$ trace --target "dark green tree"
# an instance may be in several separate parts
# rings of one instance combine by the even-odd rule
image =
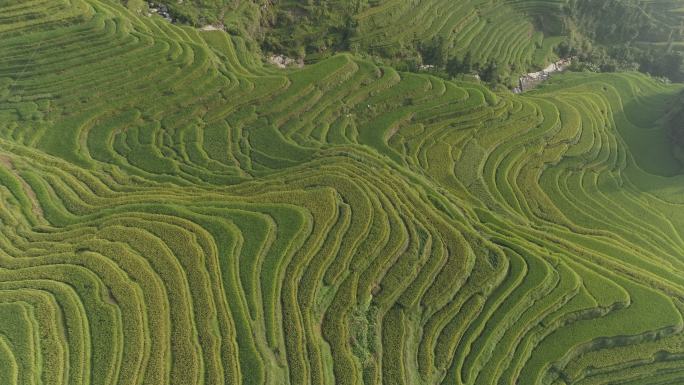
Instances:
[[[457,57],[453,57],[448,60],[446,67],[446,71],[449,76],[453,77],[460,73],[464,73],[462,63]]]
[[[468,51],[465,55],[461,65],[461,71],[464,73],[471,73],[473,70],[472,56],[470,52]]]

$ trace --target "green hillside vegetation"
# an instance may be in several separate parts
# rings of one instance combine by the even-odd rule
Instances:
[[[684,380],[684,209],[682,157],[672,145],[684,88],[638,72],[572,73],[556,76],[533,91],[519,96],[471,82],[400,70],[376,59],[417,35],[416,50],[434,42],[448,46],[448,58],[470,55],[473,63],[495,61],[522,69],[553,58],[557,35],[542,32],[554,19],[516,16],[551,12],[564,6],[556,1],[435,1],[358,4],[352,18],[357,29],[347,52],[325,54],[300,69],[279,69],[260,58],[261,4],[244,2],[226,7],[217,1],[199,9],[187,0],[172,12],[196,12],[197,22],[224,23],[228,31],[206,31],[145,13],[141,2],[110,0],[0,0],[0,384],[110,385],[271,384],[445,384],[500,385],[681,384]]]
[[[684,93],[680,94],[680,99],[679,103],[675,103],[675,107],[671,110],[667,119],[669,125],[670,143],[672,143],[672,151],[675,158],[679,160],[680,163],[684,164]]]
[[[416,1],[380,0],[329,1],[306,2],[285,0],[270,2],[248,1],[244,2],[159,0],[168,5],[179,21],[197,26],[218,25],[234,35],[248,38],[252,47],[265,53],[283,54],[313,63],[340,52],[353,52],[405,71],[428,70],[436,75],[448,78],[462,74],[477,73],[489,83],[513,86],[521,74],[538,70],[557,58],[576,57],[576,70],[588,70],[593,72],[638,71],[683,82],[684,27],[681,20],[682,4],[677,1],[622,0],[597,1],[587,0],[496,0],[492,1],[476,0],[454,1],[434,0]]]

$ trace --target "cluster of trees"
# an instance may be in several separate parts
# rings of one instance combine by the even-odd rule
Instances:
[[[157,7],[164,6],[174,21],[179,23],[200,26],[219,22],[218,18],[220,9],[219,4],[223,1],[211,0],[193,0],[188,2],[168,0],[156,0],[152,1],[146,0],[123,0],[124,4],[130,9],[138,11],[145,10],[150,6]]]
[[[293,58],[303,58],[310,55],[328,55],[336,51],[351,50],[350,42],[357,32],[357,23],[353,16],[368,6],[367,0],[327,1],[319,1],[307,0],[303,1],[287,0],[280,1],[266,0],[253,0],[246,2],[234,2],[226,0],[155,0],[155,3],[166,4],[175,21],[196,26],[221,23],[229,33],[241,36],[265,52],[284,54]],[[122,0],[132,7],[144,8],[147,0]]]
[[[474,60],[470,52],[466,52],[464,56],[449,56],[449,48],[441,36],[437,36],[427,43],[419,43],[418,50],[423,64],[431,66],[435,74],[450,78],[456,77],[459,75],[477,74],[483,81],[494,84],[505,83],[510,74],[511,69],[500,65],[496,60],[491,59],[484,64],[478,62]],[[410,70],[418,69],[419,65],[414,68],[407,68]]]
[[[644,2],[637,0],[606,0],[602,1],[586,0],[570,0],[565,9],[567,20],[573,32],[573,39],[558,46],[555,52],[562,57],[577,56],[574,69],[605,72],[628,70],[636,70],[660,77],[665,77],[673,81],[684,81],[683,57],[680,52],[672,51],[668,47],[649,43],[662,43],[681,38],[680,31],[674,29],[661,19],[666,16],[647,8]]]
[[[468,51],[462,59],[455,57],[448,60],[445,67],[446,71],[449,76],[454,77],[460,74],[469,74],[480,70],[480,66],[479,63],[473,63],[471,54]]]
[[[676,159],[678,159],[684,168],[684,94],[683,92],[680,98],[681,104],[676,111],[671,114],[669,121],[670,129],[669,131],[672,142],[673,153]]]
[[[672,81],[679,82],[684,81],[684,57],[681,52],[650,46],[640,46],[629,43],[609,46],[599,45],[592,45],[590,41],[586,40],[576,45],[566,41],[560,44],[556,49],[556,53],[561,57],[575,57],[576,59],[571,69],[578,71],[607,72],[624,71],[640,71],[654,76],[667,78]]]
[[[604,0],[600,1],[590,0],[570,0],[565,9],[569,19],[582,34],[594,41],[605,44],[619,44],[638,40],[643,41],[660,42],[668,40],[672,32],[671,28],[659,20],[645,7],[645,3],[639,0]]]
[[[261,42],[262,49],[267,52],[275,52],[302,59],[307,56],[327,56],[334,52],[352,50],[352,40],[358,33],[358,24],[353,15],[368,5],[364,0],[357,0],[348,2],[333,2],[323,1],[315,4],[311,1],[290,3],[286,2],[275,5],[269,17],[262,18],[262,22],[269,31]]]
[[[684,58],[680,52],[670,51],[645,51],[639,61],[640,70],[657,76],[667,77],[669,79],[676,82],[684,81],[684,73],[682,69]]]

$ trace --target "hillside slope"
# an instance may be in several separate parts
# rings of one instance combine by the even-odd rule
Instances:
[[[148,17],[113,0],[11,0],[0,3],[0,275],[0,384],[553,384],[680,384],[684,375],[684,260],[684,175],[668,144],[667,115],[680,100],[681,85],[667,85],[638,73],[564,75],[523,96],[492,92],[481,85],[398,71],[349,54],[339,54],[293,71],[263,66],[242,37],[170,24],[159,17]]]
[[[515,87],[521,74],[540,70],[559,57],[563,58],[574,57],[578,67],[603,72],[635,70],[677,81],[684,81],[683,58],[684,31],[682,21],[684,5],[681,0],[611,0],[598,2],[590,0],[469,0],[454,2],[439,0],[406,1],[392,0],[353,0],[304,2],[287,0],[266,1],[256,0],[233,2],[218,0],[194,0],[188,1],[161,0],[177,21],[201,27],[208,25],[247,39],[253,49],[268,54],[282,54],[312,63],[340,52],[353,52],[407,71],[426,71],[446,78],[461,74],[478,73],[490,83]],[[128,0],[129,7],[143,13],[146,6],[142,1]]]

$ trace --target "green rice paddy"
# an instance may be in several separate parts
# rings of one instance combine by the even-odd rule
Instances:
[[[341,384],[453,384],[498,385],[680,384],[684,382],[684,177],[669,148],[664,116],[681,100],[682,85],[665,85],[639,73],[561,75],[524,96],[492,92],[482,85],[393,70],[349,54],[339,54],[300,69],[281,70],[261,63],[238,36],[177,25],[130,10],[114,0],[0,0],[0,384],[40,385]],[[473,14],[472,19],[460,19],[459,48],[476,50],[482,58],[503,53],[512,62],[530,63],[536,52],[525,36],[531,26],[517,26],[496,44],[474,49],[478,26],[503,15]],[[425,1],[410,10],[397,1],[363,18],[442,15],[430,21],[452,30],[455,16],[470,12],[453,1]],[[380,26],[363,35],[392,40],[399,32]],[[516,1],[515,7],[549,7],[553,1]],[[416,33],[443,31],[433,25]]]

